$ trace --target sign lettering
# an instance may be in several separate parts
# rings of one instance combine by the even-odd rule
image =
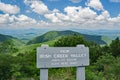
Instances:
[[[65,67],[70,67],[81,66],[85,66],[89,65],[89,49],[87,47],[83,46],[79,47],[81,46],[75,47],[52,47],[45,46],[37,48],[37,67],[40,68],[50,68]]]

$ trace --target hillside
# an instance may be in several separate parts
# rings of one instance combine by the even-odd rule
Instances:
[[[102,40],[102,36],[91,35],[83,34],[76,32],[68,30],[64,31],[50,31],[40,36],[34,38],[27,43],[28,44],[35,44],[49,41],[58,39],[59,38],[62,36],[74,35],[75,34],[82,36],[87,40],[90,41],[92,41],[99,44],[107,44]]]
[[[8,40],[12,41],[12,42],[16,47],[24,45],[24,43],[18,39],[14,37],[7,35],[0,34],[0,42],[8,41]]]
[[[109,45],[112,41],[112,39],[106,36],[102,36],[102,40],[105,42]]]
[[[0,42],[2,42],[7,40],[16,39],[14,37],[6,35],[0,34]]]

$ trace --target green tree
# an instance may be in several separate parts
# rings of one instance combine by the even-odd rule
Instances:
[[[12,59],[13,61],[13,57],[11,55],[5,54],[0,54],[0,80],[7,80],[11,79],[12,74],[11,73],[11,67],[12,69],[11,64],[12,63],[13,63]]]
[[[104,80],[109,80],[107,79],[112,80],[120,80],[120,69],[119,71],[120,65],[120,57],[115,58],[114,56],[110,54],[105,54],[107,55],[104,55],[99,58],[95,64],[96,68],[96,69],[100,74],[100,72],[104,75],[100,76],[104,78]]]
[[[86,42],[85,39],[81,36],[74,34],[75,35],[68,36],[64,36],[59,39],[57,39],[59,40],[55,42],[54,46],[60,47],[64,46],[65,47],[69,46],[70,47],[76,46],[78,44],[85,44],[86,46]]]
[[[114,40],[113,40],[111,44],[110,45],[110,50],[112,53],[112,55],[118,57],[116,56],[120,56],[120,41],[118,37]]]
[[[89,44],[90,56],[90,60],[91,64],[96,62],[99,57],[103,55],[101,46],[95,43],[90,42],[92,43]]]
[[[39,76],[38,78],[39,74],[39,69],[36,68],[36,50],[31,50],[29,51],[28,49],[28,51],[21,53],[18,54],[16,60],[19,60],[14,64],[20,65],[20,70],[19,68],[20,75],[17,75],[16,78],[21,78],[19,79],[24,78],[32,78],[36,80],[38,80]]]
[[[13,40],[7,40],[5,41],[0,43],[0,53],[14,53],[18,51],[17,47],[16,49],[15,47],[12,41]]]
[[[68,36],[64,36],[59,39],[57,39],[59,40],[55,42],[54,46],[61,47],[68,47],[66,46],[71,47],[73,47],[74,45],[74,47],[79,44],[84,44],[84,45],[89,47],[90,53],[90,62],[92,63],[96,62],[96,61],[99,57],[103,55],[102,50],[102,48],[100,47],[101,46],[93,42],[86,41],[84,38],[84,37],[74,34],[75,35]]]

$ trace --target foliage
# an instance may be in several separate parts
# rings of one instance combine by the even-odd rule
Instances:
[[[68,47],[66,46],[71,47],[73,47],[74,45],[74,47],[79,44],[84,44],[84,45],[89,47],[90,51],[90,55],[91,63],[96,62],[97,58],[102,55],[101,48],[99,45],[93,42],[89,42],[84,39],[85,38],[76,34],[73,34],[75,35],[60,37],[62,38],[58,39],[59,40],[55,42],[54,46],[61,47]]]
[[[117,57],[118,56],[120,56],[120,41],[118,37],[114,40],[113,40],[111,44],[110,45],[110,51],[111,51],[113,55]]]
[[[59,40],[55,42],[54,46],[61,47],[63,46],[64,47],[70,46],[68,47],[76,46],[78,44],[86,44],[86,42],[83,37],[75,34],[74,35],[65,37],[63,36],[62,38],[58,39]]]
[[[120,57],[115,58],[115,57],[110,54],[105,54],[107,55],[102,56],[98,59],[96,64],[98,71],[103,73],[104,76],[101,76],[105,78],[105,80],[107,80],[109,77],[109,80],[120,80],[120,69],[119,71],[120,65]]]
[[[0,42],[2,42],[6,40],[8,40],[15,39],[11,36],[5,35],[0,34]]]
[[[100,46],[100,45],[93,42],[89,42],[85,40],[85,38],[77,34],[73,34],[75,35],[64,36],[60,38],[57,40],[50,41],[48,42],[44,42],[44,44],[50,44],[50,46],[63,46],[67,47],[68,46],[70,47],[75,46],[79,44],[83,44],[88,47],[89,47],[90,51],[90,62],[91,62],[90,66],[86,67],[86,80],[120,80],[120,55],[119,57],[120,49],[120,42],[119,38],[114,39],[110,45]],[[19,48],[10,40],[6,40],[8,41],[1,42],[0,45],[0,80],[39,80],[39,69],[36,68],[36,48],[39,47],[43,43],[27,45],[21,45],[23,46]],[[69,68],[65,68],[49,69],[49,80],[76,80],[76,68],[71,68],[71,67]],[[17,55],[12,55],[15,54]],[[5,54],[6,53],[8,54]]]
[[[39,71],[36,67],[36,50],[33,50],[30,52],[31,51],[20,53],[16,56],[13,56],[9,54],[0,54],[0,80],[10,80],[14,79],[14,80],[18,79],[16,80],[21,80],[23,77],[23,79],[28,78],[35,78],[33,79],[38,80],[39,72]]]
[[[64,31],[51,31],[44,34],[40,36],[34,38],[27,43],[28,44],[35,44],[49,41],[58,39],[63,36],[67,36],[74,35],[75,34],[80,36],[84,36],[84,38],[88,41],[92,41],[98,44],[107,44],[102,40],[102,36],[90,35],[83,34],[76,32],[68,30]]]
[[[7,40],[5,41],[0,43],[0,53],[7,53],[5,54],[10,53],[14,53],[18,51],[18,50],[14,45],[12,41],[13,40]]]

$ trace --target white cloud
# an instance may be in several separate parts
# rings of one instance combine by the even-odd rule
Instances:
[[[19,27],[30,26],[34,26],[36,24],[36,20],[33,19],[25,15],[18,15],[18,16],[6,14],[0,14],[0,20],[1,18],[0,23],[1,28],[2,26],[9,27]]]
[[[84,8],[80,7],[66,7],[64,10],[70,18],[70,19],[75,22],[79,21],[77,22],[81,21],[85,21],[93,19],[96,17],[96,12],[92,11],[89,7]]]
[[[23,27],[30,26],[44,28],[44,27],[51,28],[63,28],[69,29],[67,28],[72,28],[87,29],[120,29],[120,15],[117,16],[112,18],[107,10],[104,10],[102,5],[100,1],[101,0],[90,0],[86,7],[78,6],[79,7],[73,6],[68,6],[63,9],[64,11],[65,12],[61,12],[57,9],[53,9],[55,10],[50,11],[46,5],[42,2],[40,0],[36,1],[29,2],[28,0],[24,0],[25,4],[29,6],[31,9],[33,11],[41,16],[41,15],[45,17],[47,19],[46,21],[42,20],[40,20],[36,21],[36,20],[29,17],[25,15],[21,15],[23,14],[17,16],[8,14],[0,14],[0,25],[3,26],[10,26]],[[101,10],[101,13],[99,14],[96,13],[98,12],[90,8],[91,7],[97,10]],[[29,9],[28,12],[30,11]],[[93,2],[94,1],[96,2]]]
[[[41,1],[37,0],[39,1],[35,0],[33,1],[25,0],[24,3],[28,5],[29,5],[33,12],[34,12],[41,15],[48,13],[49,11],[48,7]]]
[[[19,16],[15,18],[15,21],[20,22],[26,22],[24,21],[29,22],[35,22],[35,20],[25,15],[17,15]]]
[[[78,3],[82,1],[83,0],[69,0],[72,1],[74,3]]]
[[[6,24],[14,22],[15,16],[13,16],[15,15],[11,16],[8,14],[0,14],[0,24]]]
[[[30,7],[33,9],[34,13],[35,12],[42,15],[43,14],[48,13],[48,11],[49,11],[47,6],[41,2],[35,1],[35,3],[34,1]]]
[[[113,18],[109,18],[109,20],[111,23],[118,24],[119,23],[120,25],[120,13],[118,16]]]
[[[56,9],[52,11],[54,12],[47,14],[45,14],[45,17],[51,21],[47,23],[47,26],[51,26],[53,28],[71,28],[75,27],[73,28],[88,29],[120,29],[120,27],[117,26],[120,26],[120,15],[116,17],[112,18],[110,16],[109,12],[107,10],[103,10],[99,15],[94,11],[88,7],[82,8],[84,7],[79,6],[77,7],[73,6],[69,6],[65,8],[64,9],[65,14],[64,12],[64,14],[62,13],[58,10]]]
[[[65,12],[67,13],[65,14],[58,12],[60,11],[54,12],[53,10],[53,13],[45,14],[45,17],[50,20],[52,21],[50,22],[62,22],[60,23],[65,22],[69,22],[67,23],[71,22],[69,23],[73,22],[77,23],[81,23],[85,22],[89,20],[95,19],[97,15],[96,12],[95,12],[91,10],[90,9],[89,7],[85,8],[79,7],[81,6],[77,7],[71,7],[69,6],[65,8],[64,11]]]
[[[98,20],[108,20],[106,19],[110,18],[110,16],[109,12],[105,10],[106,11],[104,11],[97,17],[95,18]]]
[[[55,13],[51,13],[53,14],[45,14],[45,17],[50,20],[52,20],[50,21],[55,23],[56,22],[61,22],[61,20],[57,17]]]
[[[89,1],[85,4],[88,6],[97,10],[104,10],[102,3],[101,4],[100,0],[87,0]]]
[[[20,9],[19,7],[15,5],[7,4],[0,2],[0,11],[3,11],[4,13],[13,14],[19,13]]]

